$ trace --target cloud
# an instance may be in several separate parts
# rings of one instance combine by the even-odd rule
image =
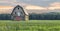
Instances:
[[[18,2],[15,0],[0,0],[0,3],[7,3],[14,2]]]
[[[24,0],[27,1],[33,1],[31,0]]]
[[[50,5],[50,6],[59,7],[60,7],[60,2],[55,2],[51,4]]]
[[[3,5],[7,6],[11,6],[9,5],[14,6],[19,5],[17,4],[24,6],[22,5],[26,5],[26,4],[22,2],[18,2],[17,0],[1,0],[0,2],[0,6],[1,5],[5,6]]]
[[[50,10],[60,9],[60,2],[53,2],[55,3],[51,3],[48,8]]]
[[[41,0],[44,1],[51,1],[49,0]]]

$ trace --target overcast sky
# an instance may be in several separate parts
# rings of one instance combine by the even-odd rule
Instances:
[[[11,5],[15,5],[12,3],[16,2],[20,2],[26,4],[24,3],[29,4],[41,6],[49,6],[49,4],[56,2],[60,2],[60,0],[0,0],[0,5],[9,5],[7,6]]]

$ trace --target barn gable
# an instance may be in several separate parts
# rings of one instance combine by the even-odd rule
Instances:
[[[23,9],[20,5],[17,5],[13,10],[11,14],[15,13],[16,12],[20,12],[25,14],[25,13]]]
[[[20,20],[25,20],[25,15],[28,15],[26,13],[20,5],[17,5],[13,10],[11,14],[13,19],[15,20],[18,16],[19,21]]]

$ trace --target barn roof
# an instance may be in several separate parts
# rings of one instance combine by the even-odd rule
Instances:
[[[18,5],[16,6],[15,6],[11,14],[13,13],[16,7],[20,7],[27,16],[28,14],[24,8],[22,6]]]

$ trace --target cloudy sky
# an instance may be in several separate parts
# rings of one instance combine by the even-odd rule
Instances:
[[[7,6],[11,5],[14,5],[16,1],[17,2],[19,3],[22,4],[20,3],[29,4],[41,6],[49,6],[51,4],[55,2],[60,2],[60,0],[0,0],[0,5],[9,5]]]

